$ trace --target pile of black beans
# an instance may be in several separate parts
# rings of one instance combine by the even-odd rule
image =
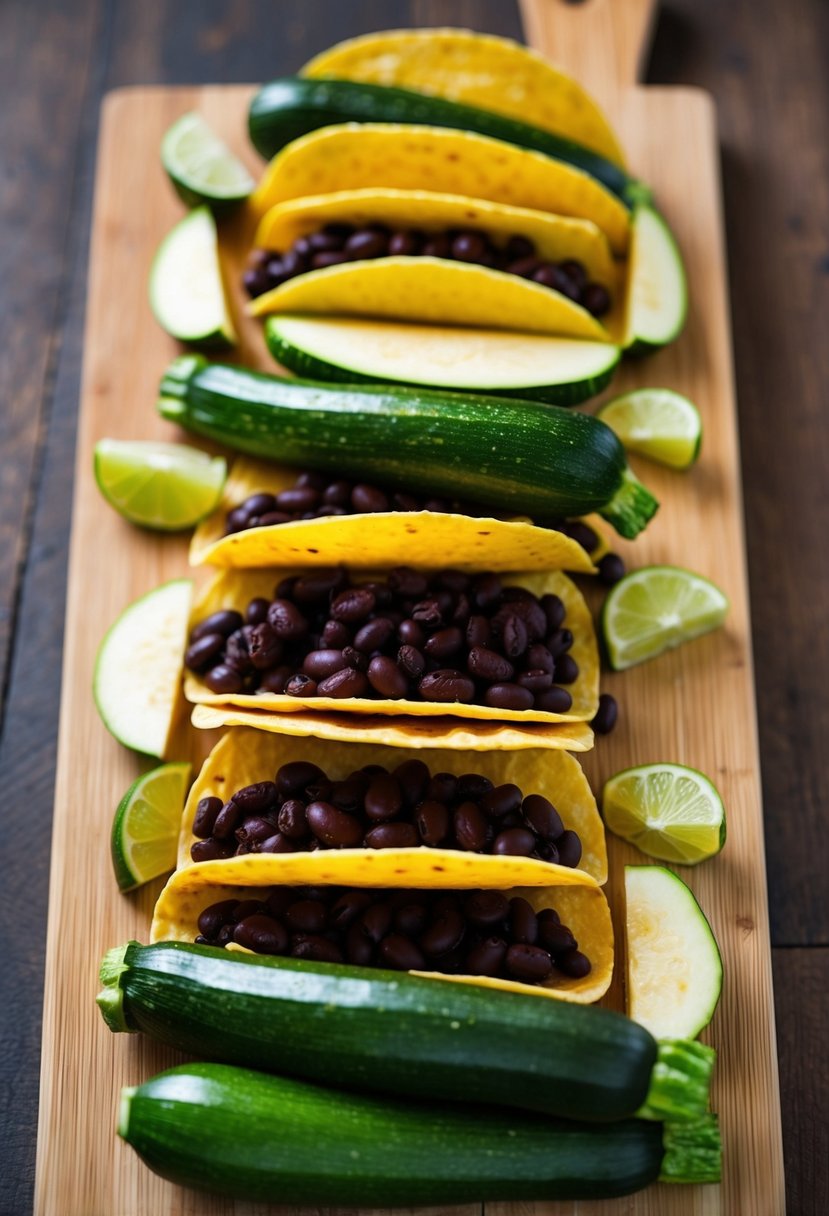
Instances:
[[[552,907],[535,912],[527,900],[495,890],[450,891],[405,889],[401,890],[329,887],[275,887],[257,899],[227,899],[206,908],[199,917],[197,943],[224,947],[232,942],[258,953],[397,970],[422,970],[456,974],[499,977],[538,985],[557,975],[581,979],[591,971],[590,959],[578,950],[577,940]]]
[[[584,265],[573,259],[556,263],[539,258],[533,241],[522,235],[511,235],[503,246],[496,246],[486,232],[472,229],[452,229],[428,234],[418,229],[393,230],[380,223],[358,228],[348,224],[331,223],[314,233],[300,237],[282,254],[269,250],[255,250],[252,264],[243,277],[244,286],[250,297],[256,297],[303,273],[343,263],[393,256],[429,256],[485,266],[516,275],[557,291],[583,307],[595,317],[604,316],[610,308],[611,298],[605,286],[589,280]]]
[[[264,780],[235,791],[226,801],[212,795],[199,800],[194,821],[191,857],[196,862],[252,853],[289,853],[322,849],[439,847],[469,852],[530,857],[575,868],[581,859],[582,848],[578,833],[566,829],[557,810],[547,798],[536,793],[525,796],[514,783],[496,785],[482,774],[431,773],[420,759],[408,759],[391,771],[375,764],[350,773],[344,780],[334,780],[312,762],[294,761],[281,766],[273,780]]]
[[[193,627],[184,659],[186,667],[202,676],[209,690],[216,694],[265,692],[300,697],[407,699],[443,704],[475,702],[497,710],[566,713],[573,701],[567,687],[577,680],[580,669],[570,653],[574,638],[565,624],[566,608],[559,596],[545,593],[540,599],[523,587],[505,584],[496,572],[470,574],[450,569],[428,574],[400,565],[378,581],[354,584],[345,567],[311,569],[280,580],[273,600],[254,598],[244,614],[233,610],[216,611]]]

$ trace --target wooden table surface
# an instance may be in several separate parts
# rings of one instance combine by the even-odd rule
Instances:
[[[343,36],[396,25],[458,24],[520,38],[520,25],[514,0],[305,0],[301,3],[238,0],[5,0],[0,9],[0,105],[3,357],[0,361],[0,855],[0,1215],[23,1216],[31,1210],[37,1109],[43,957],[69,518],[93,171],[100,99],[107,90],[126,84],[254,81],[289,72],[315,52]],[[719,108],[750,570],[789,1216],[829,1212],[829,1057],[826,1026],[829,989],[829,914],[826,834],[820,819],[829,729],[829,554],[824,538],[829,528],[829,419],[823,415],[829,396],[829,131],[826,77],[829,11],[821,0],[665,0],[646,72],[648,82],[696,84],[712,92]],[[99,635],[108,622],[90,619],[89,628]]]

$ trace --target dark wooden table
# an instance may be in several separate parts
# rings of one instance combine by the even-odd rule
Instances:
[[[0,111],[2,255],[0,393],[0,1094],[0,1214],[22,1216],[31,1210],[36,1131],[43,963],[66,568],[93,172],[100,100],[107,90],[127,84],[254,81],[289,72],[322,47],[349,35],[390,26],[456,24],[520,38],[520,24],[514,0],[302,0],[153,0],[4,0],[0,10]],[[648,82],[698,84],[716,96],[720,121],[751,584],[788,1201],[791,1216],[829,1213],[829,1055],[827,1048],[829,949],[828,855],[822,809],[829,755],[829,491],[829,229],[829,7],[820,0],[665,0],[647,70]],[[106,622],[90,620],[89,628],[100,634]]]

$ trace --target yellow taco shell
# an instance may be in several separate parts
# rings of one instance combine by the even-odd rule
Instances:
[[[485,231],[500,248],[514,235],[521,235],[534,241],[539,259],[556,262],[574,259],[583,264],[590,279],[603,283],[614,296],[619,290],[619,273],[605,235],[593,222],[490,201],[428,191],[368,188],[355,190],[345,190],[285,201],[274,205],[261,220],[254,241],[256,248],[286,250],[297,238],[316,231],[328,223],[348,223],[360,228],[378,222],[392,228],[416,228],[425,232],[442,232],[452,229],[471,227]]]
[[[555,291],[518,276],[482,266],[423,256],[414,257],[396,256],[340,264],[301,274],[250,301],[248,313],[256,317],[280,312],[345,315],[503,329],[608,342],[613,340],[611,333],[584,308]],[[607,325],[619,328],[611,313]]]
[[[577,870],[529,858],[495,856],[438,848],[321,850],[288,854],[253,854],[229,859],[228,864],[255,869],[265,867],[282,876],[271,880],[289,884],[332,882],[358,886],[432,886],[485,887],[495,885],[557,885],[580,881],[584,872],[602,885],[607,879],[607,859],[604,829],[592,791],[576,759],[564,752],[530,751],[481,753],[470,759],[464,753],[425,748],[417,754],[431,772],[476,773],[488,777],[494,784],[513,783],[525,794],[542,794],[555,805],[566,828],[577,832],[582,842],[582,859]],[[333,780],[342,780],[359,767],[377,764],[392,770],[405,758],[396,747],[371,743],[339,743],[317,738],[300,739],[248,729],[235,729],[226,733],[208,756],[192,786],[183,811],[178,853],[178,867],[191,866],[192,826],[200,799],[214,795],[226,801],[235,791],[264,780],[271,780],[281,765],[302,759],[318,765]],[[219,862],[199,862],[198,866],[218,866]],[[406,882],[400,881],[404,866]]]
[[[588,173],[540,153],[475,133],[414,124],[349,123],[322,128],[291,142],[272,159],[251,199],[251,207],[260,217],[274,204],[290,199],[371,188],[427,191],[455,195],[591,221],[606,234],[614,254],[625,255],[630,239],[630,214],[620,200]]]
[[[511,40],[461,29],[434,28],[430,29],[382,31],[346,40],[319,54],[302,69],[301,75],[317,78],[327,77],[409,89],[493,111],[550,131],[582,144],[623,167],[624,155],[609,122],[589,93],[575,80],[537,53]]]
[[[583,597],[572,581],[560,572],[524,572],[511,575],[511,582],[525,587],[539,597],[549,592],[560,596],[566,607],[566,627],[573,631],[574,641],[570,652],[579,668],[578,679],[567,688],[572,697],[572,706],[566,714],[555,714],[534,709],[522,711],[497,709],[478,704],[442,703],[361,698],[297,697],[270,693],[240,694],[212,694],[198,675],[187,673],[184,687],[186,699],[195,703],[230,706],[272,712],[276,723],[285,715],[298,712],[391,715],[405,714],[414,717],[449,717],[517,725],[526,723],[589,722],[595,716],[598,706],[600,665],[597,641],[591,615]],[[193,624],[220,609],[234,608],[243,612],[251,599],[261,596],[270,598],[281,571],[256,569],[242,570],[229,569],[221,572],[205,590],[194,608],[191,620]]]
[[[198,704],[192,708],[191,723],[195,728],[208,730],[239,726],[280,734],[345,742],[374,743],[411,750],[434,748],[473,752],[544,749],[586,752],[594,746],[594,734],[587,722],[554,723],[550,725],[535,723],[514,726],[504,723],[441,717],[413,718],[403,714],[393,716],[338,713],[317,714],[307,711],[277,715],[268,712],[223,705],[218,706]]]
[[[573,932],[581,950],[591,959],[591,974],[579,981],[561,975],[552,977],[543,985],[527,985],[515,981],[422,972],[412,973],[454,982],[475,983],[494,989],[518,992],[581,1003],[591,1003],[601,998],[610,986],[613,969],[613,931],[609,908],[603,890],[588,876],[583,874],[584,882],[567,886],[529,887],[506,890],[507,895],[521,895],[538,911],[545,907],[553,907]],[[169,940],[192,942],[198,933],[197,920],[204,908],[222,900],[256,898],[263,887],[276,886],[279,880],[269,876],[264,869],[255,873],[233,865],[234,861],[246,861],[252,858],[240,858],[222,862],[205,862],[175,872],[161,892],[154,911],[150,937],[152,943]],[[245,950],[235,944],[232,949]]]
[[[396,512],[334,516],[270,526],[224,535],[226,513],[255,492],[277,493],[295,484],[297,471],[250,458],[235,459],[218,509],[197,527],[190,546],[190,563],[242,568],[299,565],[328,566],[344,563],[365,565],[375,570],[399,564],[401,552],[406,554],[406,564],[418,568],[451,567],[456,569],[505,571],[514,568],[518,554],[523,569],[552,570],[562,568],[587,574],[596,571],[590,557],[576,541],[553,529],[536,527],[524,517],[510,521],[448,513]]]

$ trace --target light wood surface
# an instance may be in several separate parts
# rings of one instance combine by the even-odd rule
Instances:
[[[102,505],[91,476],[91,448],[100,436],[171,437],[152,411],[158,375],[177,349],[158,329],[146,305],[146,274],[158,240],[182,212],[156,160],[161,134],[176,116],[195,106],[256,169],[244,137],[245,88],[130,89],[106,103],[98,167],[70,571],[48,935],[36,1211],[42,1216],[254,1216],[263,1209],[186,1192],[156,1179],[114,1135],[118,1092],[176,1061],[144,1040],[109,1035],[93,1006],[102,952],[131,936],[145,940],[158,883],[130,897],[119,896],[111,877],[107,841],[113,806],[141,764],[112,740],[96,716],[89,692],[95,652],[105,628],[132,598],[186,569],[186,541],[139,533]],[[595,788],[614,770],[632,764],[669,758],[701,768],[719,784],[729,813],[729,837],[723,855],[684,875],[710,918],[724,955],[725,985],[721,1004],[705,1037],[720,1050],[713,1105],[720,1112],[725,1148],[723,1187],[653,1188],[631,1199],[601,1204],[536,1205],[540,1215],[641,1216],[779,1216],[784,1207],[762,830],[737,445],[714,116],[707,98],[688,89],[621,91],[613,118],[635,170],[650,182],[686,256],[693,298],[688,325],[679,343],[645,362],[626,366],[612,388],[661,383],[689,394],[701,408],[705,427],[703,455],[694,471],[682,476],[641,463],[636,469],[662,499],[662,510],[636,546],[617,546],[635,564],[682,563],[714,579],[729,595],[732,609],[725,629],[645,666],[604,681],[622,705],[620,726],[584,763]],[[611,838],[611,895],[618,915],[622,864],[646,860]],[[248,326],[242,358],[268,367],[260,337]],[[183,728],[177,754],[203,753],[209,740]],[[237,262],[245,231],[241,222],[225,244],[229,263]],[[526,1206],[498,1205],[499,1216],[527,1211]]]

